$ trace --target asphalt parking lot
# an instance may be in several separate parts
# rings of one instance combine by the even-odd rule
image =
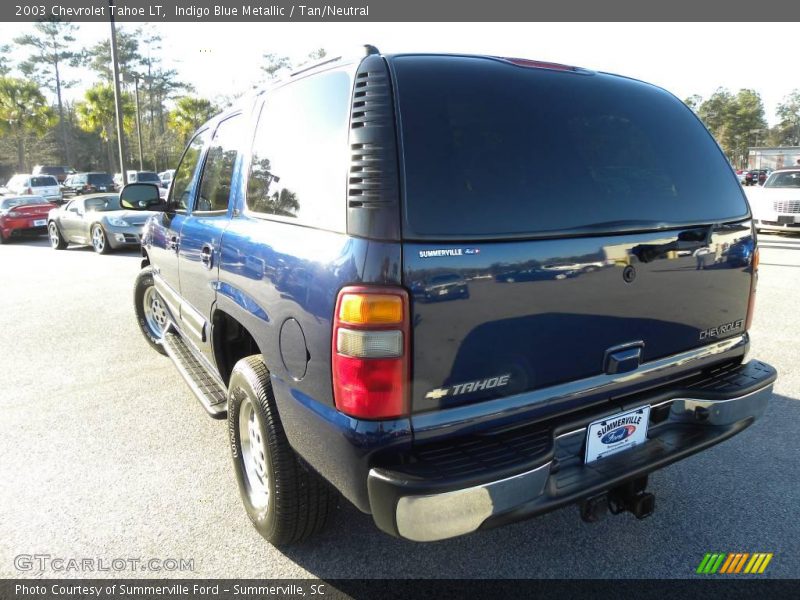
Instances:
[[[17,241],[0,247],[0,536],[0,577],[115,575],[111,573],[16,569],[15,555],[44,553],[53,557],[113,560],[117,558],[193,559],[194,569],[174,576],[370,578],[411,577],[600,577],[690,577],[706,552],[774,552],[766,577],[800,578],[800,469],[798,433],[800,426],[800,337],[794,329],[800,309],[800,236],[761,235],[761,271],[753,338],[753,355],[776,366],[780,375],[767,416],[740,436],[651,476],[658,507],[654,516],[640,523],[627,513],[592,525],[582,523],[574,506],[533,520],[449,541],[423,545],[394,539],[376,530],[370,518],[343,501],[333,527],[306,545],[283,551],[271,547],[252,528],[240,504],[226,442],[225,423],[208,418],[168,359],[151,351],[137,329],[132,310],[132,285],[140,260],[136,252],[99,256],[84,246],[56,253],[42,240]],[[164,577],[170,573],[124,571],[118,575]]]

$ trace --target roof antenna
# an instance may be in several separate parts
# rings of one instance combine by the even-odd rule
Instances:
[[[366,44],[364,45],[365,53],[367,56],[372,55],[376,55],[380,54],[380,51],[374,46],[370,44]]]

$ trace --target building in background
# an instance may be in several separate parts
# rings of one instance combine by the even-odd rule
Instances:
[[[800,159],[800,146],[785,146],[781,147],[749,147],[748,154],[747,169],[773,169],[792,166],[797,166]]]

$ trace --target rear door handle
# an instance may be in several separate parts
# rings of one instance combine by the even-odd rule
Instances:
[[[208,269],[212,269],[213,257],[213,250],[212,246],[208,244],[204,244],[201,249],[200,258],[201,263]]]

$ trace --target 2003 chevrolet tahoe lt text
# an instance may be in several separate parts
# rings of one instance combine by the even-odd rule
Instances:
[[[323,528],[340,493],[390,534],[419,542],[443,539],[533,516],[570,503],[579,503],[585,520],[627,510],[641,518],[653,513],[654,495],[645,490],[649,473],[738,434],[764,413],[776,375],[773,367],[746,358],[759,258],[749,208],[737,180],[716,143],[691,111],[666,91],[635,80],[556,64],[492,57],[433,55],[383,55],[368,46],[364,56],[328,60],[294,74],[210,121],[190,141],[172,182],[165,210],[149,220],[143,239],[143,268],[135,284],[135,310],[144,335],[155,348],[169,355],[209,414],[228,420],[233,462],[245,508],[259,532],[275,545],[300,541]],[[159,202],[156,187],[132,183],[121,192],[124,206],[148,208]]]

